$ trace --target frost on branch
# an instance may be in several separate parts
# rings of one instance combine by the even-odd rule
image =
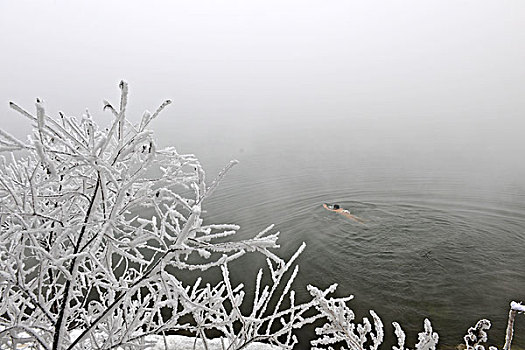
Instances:
[[[487,342],[488,338],[487,332],[491,326],[490,320],[482,319],[473,327],[469,328],[464,338],[465,344],[467,350],[485,350],[485,346],[482,344]],[[505,350],[510,350],[513,336],[514,334],[514,323],[516,314],[525,312],[525,307],[520,303],[513,301],[511,301],[506,332],[505,343],[502,349]],[[493,346],[489,346],[489,350],[497,350],[497,347]]]
[[[327,295],[335,291],[337,285],[334,284],[324,292],[312,286],[307,287],[316,302],[316,307],[320,313],[328,320],[323,326],[316,329],[316,334],[321,337],[312,341],[313,349],[321,349],[321,346],[326,346],[341,343],[345,344],[347,349],[365,349],[365,343],[370,343],[370,350],[377,350],[383,339],[383,325],[381,321],[373,311],[370,311],[374,321],[374,326],[375,334],[372,329],[369,319],[364,318],[362,324],[354,324],[355,314],[345,303],[353,298],[353,296],[342,298],[327,298]]]
[[[121,346],[142,346],[144,337],[151,334],[164,334],[169,331],[185,330],[205,339],[207,329],[223,329],[232,343],[239,332],[230,326],[240,319],[247,328],[239,344],[267,337],[291,336],[289,332],[276,332],[271,323],[295,323],[302,312],[296,307],[284,312],[277,306],[269,314],[268,299],[277,294],[275,289],[291,266],[268,250],[277,247],[278,233],[272,233],[271,228],[247,240],[225,240],[240,228],[233,224],[206,224],[201,216],[202,205],[225,174],[237,162],[232,160],[210,185],[206,180],[202,166],[194,156],[179,154],[174,148],[158,149],[148,125],[171,101],[166,101],[153,113],[146,112],[137,126],[126,118],[128,86],[122,81],[119,108],[106,101],[104,108],[111,112],[113,120],[107,128],[100,128],[87,111],[80,119],[62,114],[56,119],[47,115],[42,101],[37,100],[35,116],[12,102],[11,107],[33,123],[33,132],[24,143],[4,131],[0,131],[0,149],[12,155],[0,157],[0,293],[3,301],[0,307],[0,338],[4,345],[30,344],[45,349],[99,348],[106,349]],[[267,255],[274,286],[264,288],[254,309],[260,321],[241,315],[237,308],[243,297],[242,286],[232,287],[229,281],[227,264],[250,250]],[[214,286],[202,284],[200,280],[192,286],[186,286],[176,277],[179,270],[204,270],[221,267],[225,280]],[[289,295],[295,271],[286,287]],[[15,158],[12,151],[21,151],[21,158]],[[264,324],[270,331],[262,331]]]
[[[204,171],[196,156],[179,154],[174,148],[158,149],[149,124],[172,102],[166,101],[153,113],[145,112],[137,125],[126,117],[128,85],[121,81],[121,98],[117,108],[105,100],[104,109],[110,112],[112,120],[107,128],[99,128],[88,111],[80,118],[69,117],[60,112],[56,119],[47,115],[43,101],[37,100],[34,115],[12,102],[9,106],[33,123],[33,131],[25,142],[0,129],[0,151],[9,154],[0,158],[0,349],[34,348],[47,350],[137,348],[147,348],[153,337],[180,331],[191,334],[207,348],[209,336],[219,334],[223,350],[242,349],[257,341],[266,341],[282,349],[291,349],[299,343],[293,331],[315,321],[323,324],[315,330],[318,337],[311,342],[315,349],[339,347],[344,349],[377,350],[383,340],[383,323],[374,311],[370,311],[372,321],[366,318],[359,324],[355,323],[355,314],[346,304],[352,297],[334,298],[327,296],[335,291],[336,284],[323,291],[309,285],[312,300],[302,303],[296,301],[292,285],[299,271],[295,261],[304,249],[304,243],[287,262],[273,253],[279,234],[270,226],[246,241],[233,239],[239,226],[232,224],[209,224],[201,217],[203,204],[236,161],[231,161],[211,184],[206,180]],[[235,285],[230,278],[229,263],[249,252],[256,252],[266,256],[267,266],[256,275],[254,296],[246,297],[243,284]],[[178,278],[182,269],[197,273],[214,268],[223,280],[213,286],[199,278],[190,285]],[[482,350],[490,322],[481,320],[465,338],[468,349]],[[438,337],[427,319],[415,348],[419,350],[435,350]],[[504,350],[510,350],[515,314],[524,311],[522,304],[512,303]],[[398,323],[393,324],[399,342],[392,350],[405,350],[405,335]]]
[[[416,349],[421,350],[435,350],[438,342],[439,337],[437,333],[433,332],[430,320],[426,319],[424,321],[424,332],[418,333],[418,342],[415,346]]]
[[[467,332],[464,338],[465,344],[467,350],[485,350],[485,347],[481,343],[485,343],[488,338],[486,331],[490,329],[491,325],[490,321],[485,319],[481,319],[483,320],[478,321],[474,327],[470,327]]]
[[[321,291],[314,286],[308,286],[308,289],[314,298],[315,306],[321,315],[327,321],[322,327],[318,327],[316,331],[318,338],[312,341],[313,349],[321,349],[325,348],[332,349],[334,345],[341,349],[364,350],[377,350],[383,341],[384,337],[383,324],[381,320],[375,312],[370,310],[373,321],[373,326],[366,316],[360,324],[355,323],[355,313],[345,304],[353,298],[352,296],[341,298],[328,298],[327,295],[335,291],[336,285],[333,285],[325,291]],[[425,318],[424,327],[424,331],[420,333],[418,337],[419,341],[414,347],[419,350],[435,350],[438,342],[438,334],[433,331],[429,320]],[[393,346],[393,350],[408,350],[405,346],[405,334],[397,322],[393,323],[395,333],[398,339],[398,346]]]

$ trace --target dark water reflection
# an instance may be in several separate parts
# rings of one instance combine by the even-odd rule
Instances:
[[[488,153],[482,141],[471,140],[467,143],[450,136],[442,140],[428,138],[431,133],[409,140],[389,136],[385,133],[373,134],[373,127],[361,127],[346,135],[336,127],[287,129],[270,136],[263,131],[243,137],[241,132],[226,139],[217,138],[212,146],[181,139],[182,144],[195,153],[207,167],[210,178],[226,160],[228,153],[242,162],[231,172],[205,208],[210,222],[234,222],[241,225],[241,237],[249,237],[274,222],[280,232],[281,255],[289,256],[305,241],[308,247],[299,259],[301,270],[295,284],[299,298],[307,298],[305,286],[310,283],[324,288],[337,282],[339,295],[354,294],[355,298],[351,305],[359,317],[364,316],[373,308],[383,319],[388,333],[392,334],[391,321],[398,321],[407,332],[410,347],[417,341],[417,332],[422,330],[424,317],[430,318],[440,335],[440,344],[455,345],[461,342],[466,330],[483,317],[494,322],[488,338],[496,345],[502,346],[510,300],[525,300],[524,256],[525,238],[525,184],[520,161],[507,152],[503,160],[499,153],[508,151],[505,147]],[[338,203],[367,222],[363,225],[322,209],[322,202]],[[255,259],[253,264],[232,267],[235,272],[253,283],[261,259]],[[525,346],[525,320],[517,320],[516,345]],[[307,339],[311,329],[301,335]]]
[[[155,127],[162,145],[174,145],[182,152],[194,152],[205,166],[209,180],[233,157],[241,161],[228,175],[205,206],[207,223],[235,223],[241,225],[240,238],[249,238],[272,223],[281,232],[279,256],[290,257],[304,241],[308,246],[299,259],[300,272],[294,284],[298,300],[308,300],[306,285],[311,284],[323,288],[338,283],[338,295],[356,295],[350,305],[360,320],[371,309],[376,311],[385,323],[388,346],[393,334],[391,322],[398,321],[407,333],[407,345],[413,348],[425,317],[431,318],[434,329],[439,332],[441,345],[454,346],[461,342],[466,330],[484,317],[494,323],[488,337],[492,344],[502,347],[510,300],[525,300],[525,167],[521,158],[525,150],[525,144],[513,137],[498,143],[475,138],[458,138],[459,131],[435,137],[429,130],[409,131],[393,136],[400,128],[389,130],[366,123],[306,123],[298,126],[284,123],[244,125],[233,122],[198,125],[193,120],[182,120],[175,129],[168,121]],[[233,280],[244,282],[249,295],[253,295],[253,286],[258,269],[264,266],[264,258],[252,255],[231,266]],[[366,222],[360,224],[323,209],[322,202],[338,203]],[[525,347],[525,319],[517,318],[514,345]],[[306,348],[314,330],[310,327],[300,332],[301,348]],[[221,277],[208,271],[204,277],[212,281]]]

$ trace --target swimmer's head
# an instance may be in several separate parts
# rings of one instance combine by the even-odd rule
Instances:
[[[333,207],[333,209],[337,210],[338,209],[341,207],[337,204],[334,204]]]

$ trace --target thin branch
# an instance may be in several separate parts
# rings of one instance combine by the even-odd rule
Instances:
[[[60,344],[62,329],[62,325],[64,321],[65,313],[68,306],[70,290],[72,281],[67,279],[65,286],[64,293],[62,297],[62,302],[56,324],[52,350],[58,350]],[[84,220],[84,224],[87,224],[97,196],[100,185],[100,176],[97,180],[97,183],[88,209],[85,216]],[[86,230],[87,225],[83,225],[81,229],[80,233],[74,248],[74,254],[77,254],[80,248],[81,243]],[[73,273],[76,266],[77,258],[74,258],[71,263],[69,271],[74,279]]]

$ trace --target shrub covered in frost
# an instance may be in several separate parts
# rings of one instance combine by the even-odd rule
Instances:
[[[174,148],[158,149],[149,125],[171,101],[166,101],[153,113],[145,112],[137,125],[126,118],[128,86],[122,81],[119,108],[105,101],[104,106],[114,117],[108,128],[100,129],[87,111],[82,118],[69,117],[61,113],[57,119],[47,116],[42,100],[37,100],[35,116],[12,102],[12,108],[32,121],[34,128],[27,141],[22,141],[0,130],[0,150],[11,155],[0,159],[0,348],[29,347],[58,350],[78,348],[100,349],[145,347],[149,336],[184,331],[202,339],[204,345],[211,329],[222,336],[223,349],[241,349],[255,341],[265,341],[289,350],[297,343],[293,330],[315,321],[325,321],[317,330],[318,338],[311,343],[314,348],[337,346],[348,349],[377,349],[383,340],[383,323],[372,310],[373,325],[365,318],[361,324],[355,324],[353,311],[346,304],[351,298],[329,298],[336,285],[324,291],[310,286],[311,301],[296,305],[292,284],[299,270],[294,262],[305,246],[301,246],[288,262],[271,251],[277,247],[278,234],[271,226],[247,240],[236,240],[237,224],[206,224],[201,216],[203,202],[211,195],[224,175],[237,162],[231,161],[210,184],[206,179],[202,166],[192,154],[178,154]],[[255,279],[255,295],[246,299],[243,285],[232,285],[227,264],[248,252],[256,252],[266,256],[269,284],[264,284],[262,268]],[[215,268],[223,280],[215,285],[204,284],[199,277],[193,285],[186,285],[178,276],[181,270],[198,272]],[[425,331],[420,334],[416,349],[434,349],[439,338],[425,319]],[[477,349],[491,323],[481,321],[465,338],[468,346]],[[404,350],[404,332],[394,323],[398,344],[393,350]]]

